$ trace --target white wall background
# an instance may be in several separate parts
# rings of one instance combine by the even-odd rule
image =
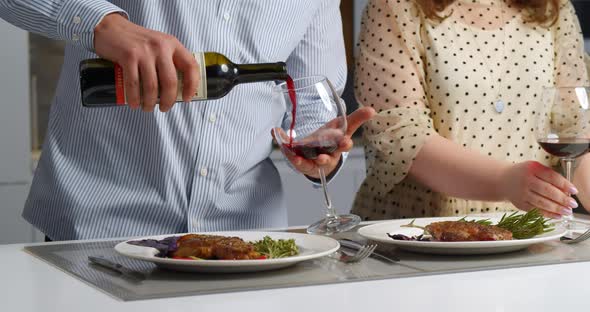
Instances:
[[[29,188],[32,175],[31,170],[30,131],[29,71],[29,65],[28,37],[27,33],[5,22],[0,19],[0,37],[2,41],[0,48],[0,243],[27,242],[31,241],[38,237],[32,227],[20,217]]]

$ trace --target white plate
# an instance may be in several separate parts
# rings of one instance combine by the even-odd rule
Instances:
[[[402,249],[416,252],[434,254],[458,254],[462,255],[473,254],[488,254],[509,252],[527,248],[529,246],[534,244],[557,239],[566,234],[566,230],[556,224],[554,230],[534,237],[529,239],[494,241],[447,242],[423,241],[409,241],[395,240],[387,236],[387,233],[394,234],[402,234],[408,236],[420,235],[423,231],[418,228],[409,228],[400,226],[410,223],[413,219],[401,219],[381,222],[361,228],[358,233],[364,237],[382,243],[394,245]],[[416,218],[414,224],[422,226],[425,226],[433,222],[444,221],[456,221],[460,219],[459,217],[442,217],[438,218]],[[467,217],[467,220],[489,219],[480,217]],[[495,224],[501,219],[498,218],[488,218]]]
[[[277,232],[253,232],[245,231],[243,232],[223,232],[199,233],[200,234],[207,234],[239,237],[246,241],[252,241],[260,240],[265,236],[269,236],[273,239],[294,239],[299,249],[299,254],[296,256],[275,259],[255,260],[186,260],[155,257],[158,251],[154,248],[132,245],[125,242],[121,242],[114,247],[117,252],[123,255],[136,259],[153,262],[158,266],[167,269],[181,271],[223,273],[248,272],[271,270],[282,268],[293,265],[299,262],[325,256],[335,252],[339,249],[339,243],[335,240],[328,237],[297,233]],[[150,239],[154,239],[159,240],[171,236],[179,236],[185,234],[170,234],[133,239],[133,240]]]

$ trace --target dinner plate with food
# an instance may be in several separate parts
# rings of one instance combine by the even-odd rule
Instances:
[[[536,210],[532,210],[526,213],[522,212],[507,213],[497,217],[448,217],[405,219],[380,222],[360,228],[358,233],[368,239],[382,243],[394,245],[398,248],[415,252],[435,254],[455,254],[466,255],[502,253],[524,249],[531,245],[557,239],[566,234],[567,230],[560,225],[558,221],[545,218]]]
[[[297,233],[279,232],[256,232],[245,231],[241,232],[220,232],[196,233],[153,236],[129,240],[116,245],[115,250],[122,255],[141,260],[152,262],[162,268],[181,271],[225,273],[265,271],[287,267],[303,261],[314,259],[332,254],[339,249],[339,242],[329,237]]]

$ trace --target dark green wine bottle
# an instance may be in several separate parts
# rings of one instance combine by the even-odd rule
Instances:
[[[199,52],[194,54],[200,69],[200,86],[191,100],[199,100],[218,99],[229,93],[233,87],[239,84],[265,81],[286,80],[288,76],[285,62],[249,64],[235,64],[223,55],[215,52]],[[124,79],[121,67],[107,60],[101,59],[88,59],[80,62],[80,82],[82,105],[88,107],[105,107],[126,105]],[[182,74],[178,73],[178,79],[177,102],[182,101]]]

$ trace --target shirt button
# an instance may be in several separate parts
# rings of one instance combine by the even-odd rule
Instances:
[[[80,24],[81,22],[81,18],[79,16],[75,16],[74,18],[73,16],[73,23],[76,24]]]
[[[207,176],[208,170],[207,172],[207,168],[201,168],[200,171],[200,175],[204,177]]]
[[[225,21],[228,21],[230,19],[230,15],[227,11],[226,13],[224,13],[223,17]]]
[[[216,119],[216,116],[213,112],[209,117],[209,122],[211,123],[215,123]]]
[[[74,41],[78,41],[79,39],[79,35],[75,34],[72,35],[72,40]]]

